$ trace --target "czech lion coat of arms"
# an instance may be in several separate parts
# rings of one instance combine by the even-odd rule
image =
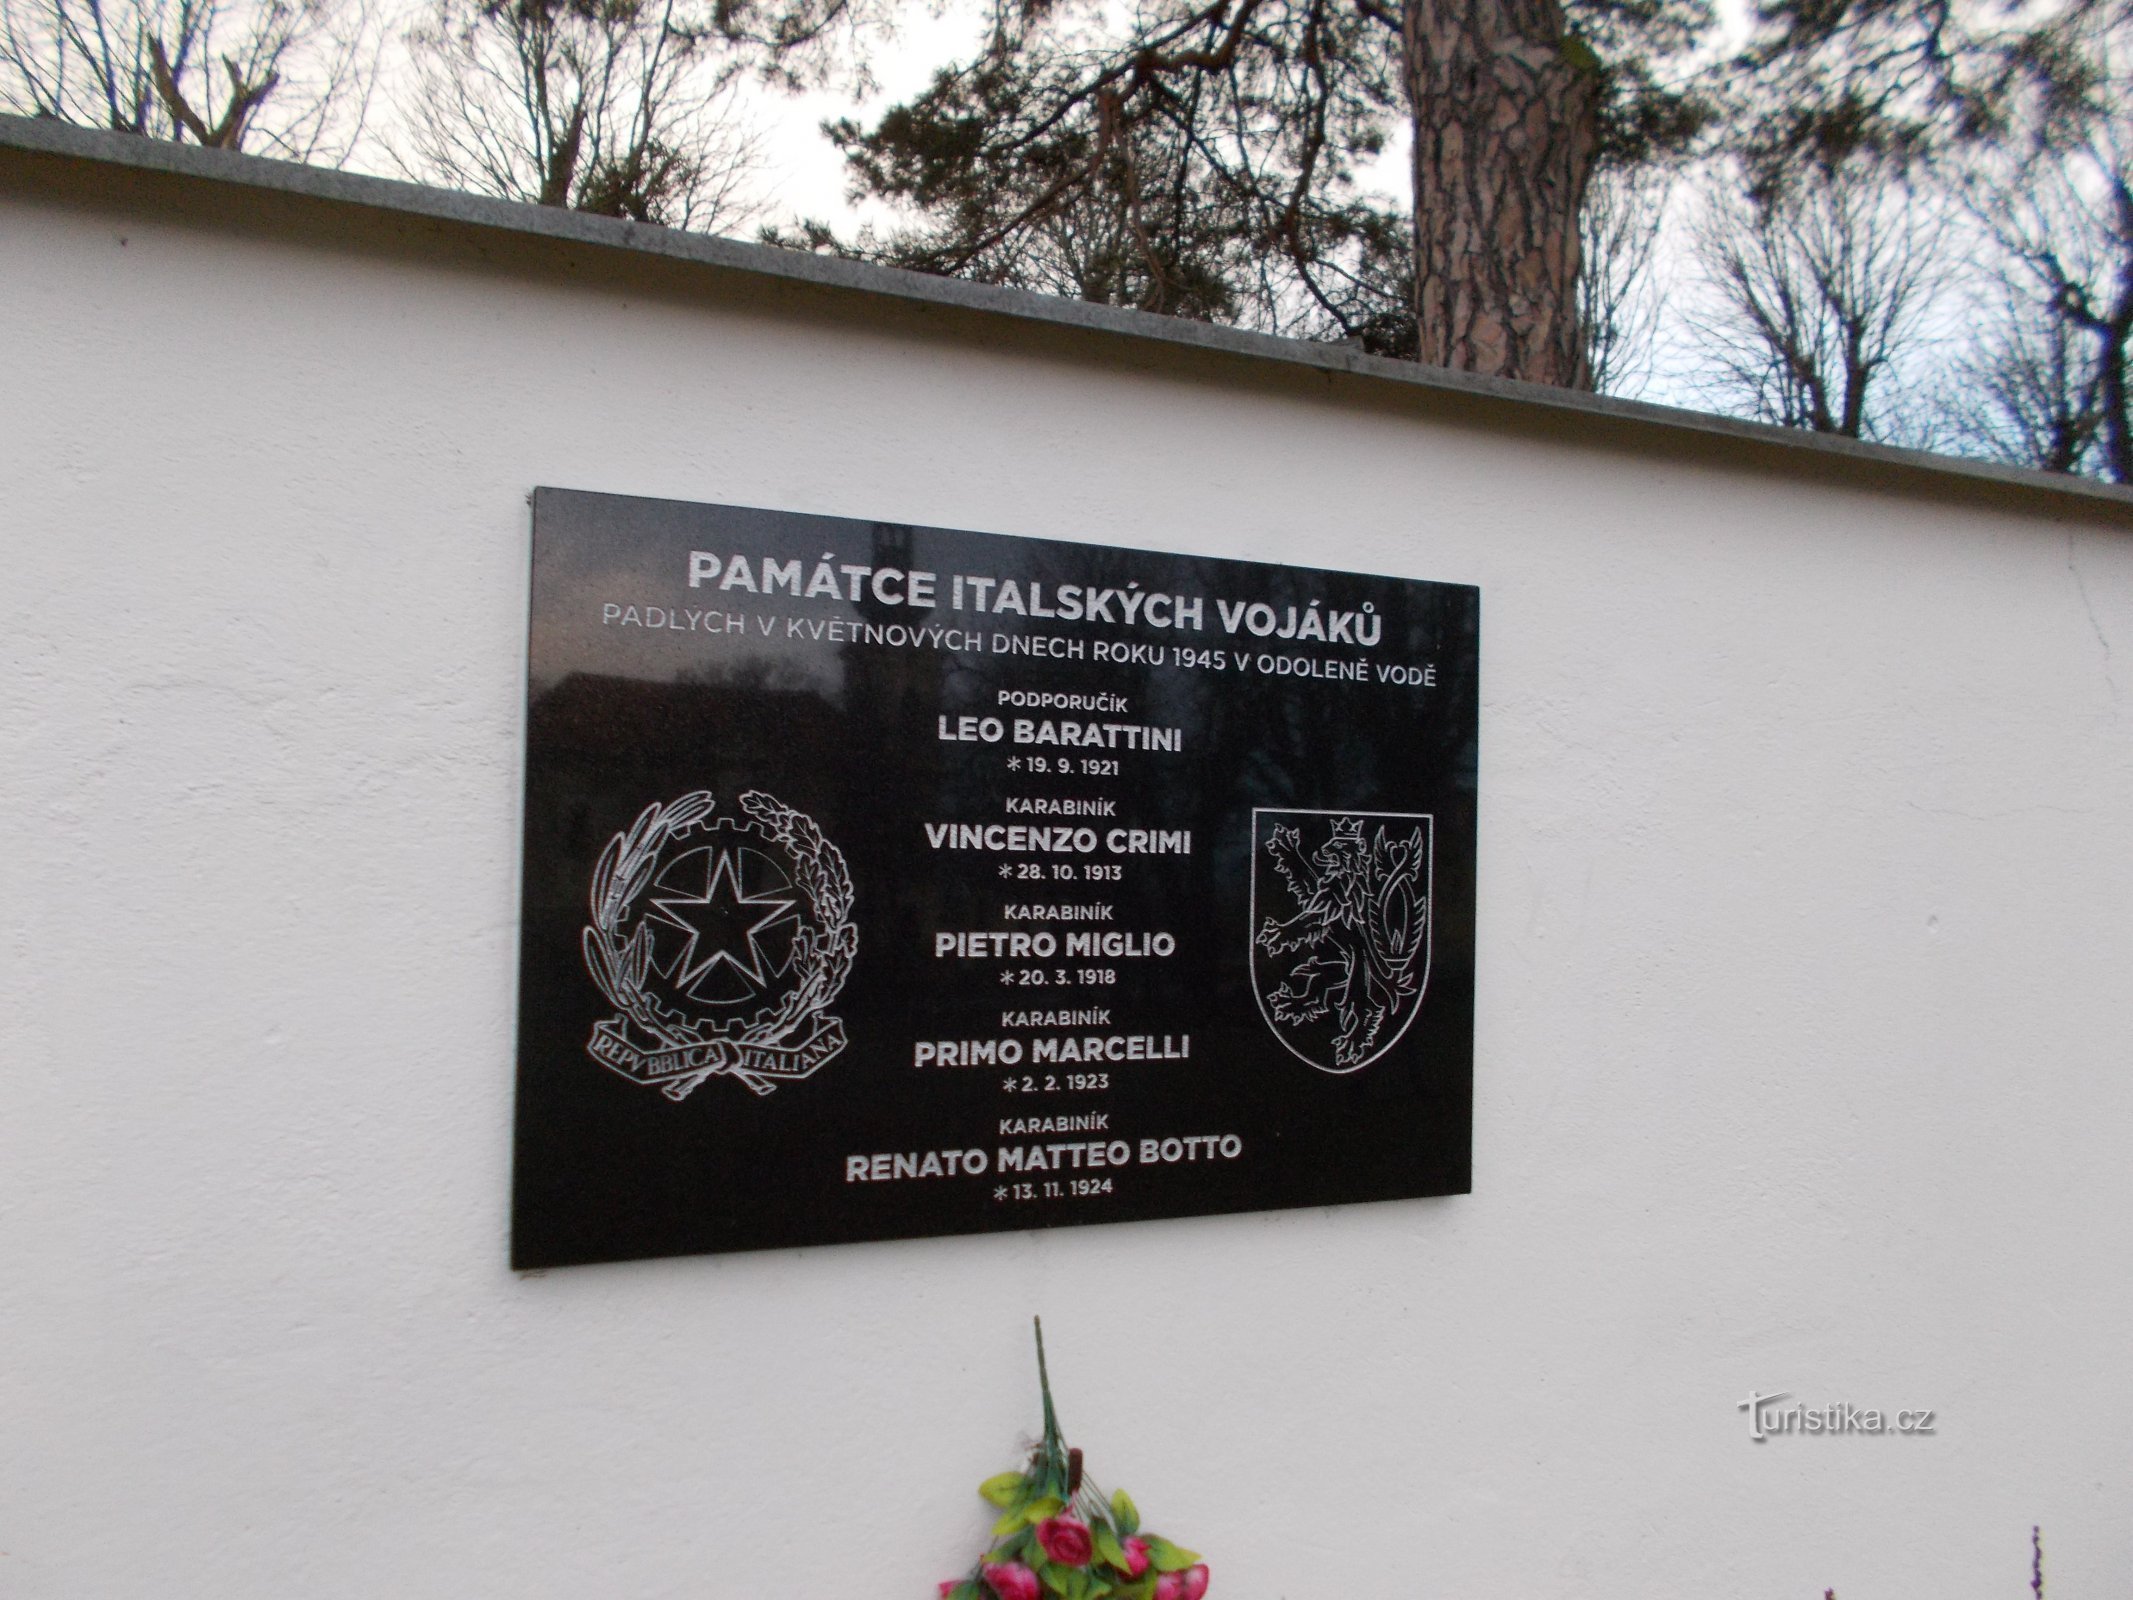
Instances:
[[[1254,992],[1265,1022],[1289,1051],[1319,1070],[1336,1074],[1354,1072],[1379,1059],[1399,1041],[1418,1013],[1429,974],[1433,818],[1423,814],[1261,809],[1254,812],[1251,902],[1251,969]]]
[[[719,814],[713,794],[699,790],[646,809],[604,848],[593,873],[583,946],[586,969],[619,1014],[596,1024],[586,1049],[597,1063],[679,1102],[712,1076],[730,1075],[760,1096],[811,1074],[844,1049],[843,1024],[825,1011],[846,980],[857,946],[852,885],[843,857],[808,816],[757,790],[739,796],[739,814]]]

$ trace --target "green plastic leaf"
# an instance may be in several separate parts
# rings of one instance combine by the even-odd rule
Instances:
[[[979,1486],[979,1494],[989,1502],[1004,1509],[1012,1507],[1022,1496],[1026,1476],[1019,1472],[1007,1472],[989,1479]]]
[[[1024,1529],[996,1544],[984,1557],[986,1562],[1002,1563],[1020,1560],[1029,1565],[1042,1558],[1041,1552],[1036,1550],[1033,1536]]]
[[[1111,1512],[1117,1523],[1121,1536],[1131,1536],[1138,1533],[1140,1526],[1139,1514],[1136,1505],[1123,1489],[1113,1492],[1110,1503]]]
[[[1198,1563],[1201,1559],[1199,1554],[1154,1535],[1145,1535],[1153,1568],[1157,1571],[1165,1573],[1184,1570]]]
[[[1008,1510],[995,1522],[992,1535],[997,1538],[1034,1525],[1062,1509],[1063,1503],[1058,1497],[1048,1495]]]
[[[981,1591],[976,1580],[966,1579],[949,1592],[946,1600],[981,1600]]]
[[[1099,1523],[1093,1529],[1095,1550],[1104,1561],[1122,1572],[1128,1567],[1129,1562],[1122,1543],[1107,1524]]]

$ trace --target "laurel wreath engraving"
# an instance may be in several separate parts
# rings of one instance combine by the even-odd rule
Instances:
[[[668,804],[647,805],[627,831],[611,839],[596,864],[589,895],[590,923],[582,933],[586,965],[597,986],[630,1023],[668,1047],[705,1044],[728,1031],[713,1024],[696,1024],[658,1004],[647,988],[653,954],[651,930],[642,922],[625,941],[620,924],[651,882],[666,842],[704,822],[717,807],[709,791],[694,791]],[[847,976],[857,948],[857,930],[849,919],[854,893],[843,859],[810,818],[761,791],[742,794],[738,804],[792,860],[791,884],[805,896],[815,927],[801,926],[794,934],[793,967],[799,978],[771,1015],[738,1032],[740,1044],[773,1044],[838,994]]]

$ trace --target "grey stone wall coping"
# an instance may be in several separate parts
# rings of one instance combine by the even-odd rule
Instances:
[[[945,309],[1109,344],[1124,340],[1151,356],[1207,355],[1306,374],[1341,375],[1426,396],[1442,408],[1521,413],[1530,425],[1602,430],[1651,445],[1726,445],[1795,474],[1882,478],[1941,494],[1964,489],[2045,497],[2076,513],[2133,511],[2133,487],[1790,430],[1689,410],[1471,374],[1368,355],[1349,346],[1303,341],[564,210],[512,202],[327,168],[236,154],[38,119],[0,115],[0,170],[77,165],[207,186],[227,201],[286,197],[474,230],[488,235],[582,246],[682,264],[727,279],[754,279],[764,286],[801,286],[919,309]],[[65,170],[43,174],[47,186],[71,187]]]

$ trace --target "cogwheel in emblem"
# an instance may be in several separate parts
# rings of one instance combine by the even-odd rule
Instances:
[[[719,814],[713,794],[699,790],[647,808],[605,847],[594,870],[583,946],[587,972],[619,1013],[596,1024],[586,1050],[597,1063],[679,1102],[711,1076],[733,1076],[760,1096],[810,1075],[840,1052],[846,1042],[841,1021],[825,1011],[844,983],[857,948],[852,887],[843,857],[808,816],[757,790],[741,795],[738,814]]]

